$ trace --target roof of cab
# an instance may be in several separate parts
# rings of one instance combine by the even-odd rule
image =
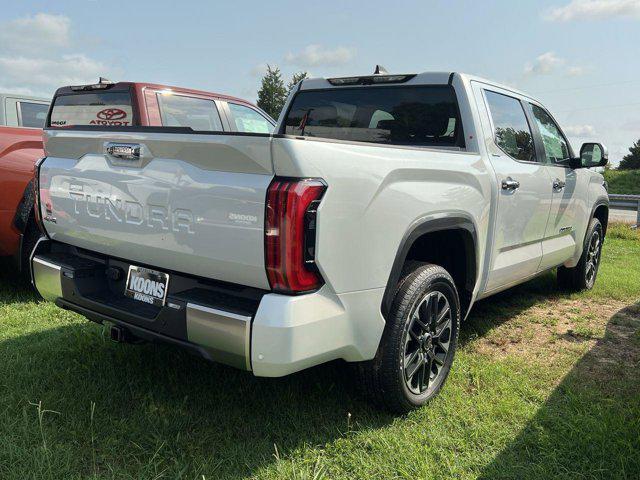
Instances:
[[[119,90],[132,87],[138,89],[148,88],[167,91],[212,97],[229,101],[254,105],[250,102],[244,99],[223,94],[212,92],[181,87],[159,84],[140,82],[120,81],[122,82],[115,82],[108,87],[107,90]],[[55,95],[60,95],[78,93],[78,90],[73,90],[71,86],[66,86],[57,89]]]
[[[389,73],[384,75],[414,75],[411,79],[401,83],[387,84],[390,85],[445,85],[451,83],[456,76],[461,78],[464,82],[476,81],[502,89],[533,100],[537,99],[528,94],[506,85],[474,75],[458,72],[446,71],[448,72],[424,72],[416,74],[406,73]],[[312,78],[310,79],[305,79],[300,86],[300,90],[305,90],[335,88],[344,88],[346,87],[333,85],[328,81],[332,78]],[[354,75],[341,77],[341,78],[362,77],[372,76],[369,74],[363,75]]]

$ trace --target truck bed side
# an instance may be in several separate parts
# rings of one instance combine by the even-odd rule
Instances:
[[[43,156],[42,137],[42,131],[38,129],[7,127],[0,126],[0,178],[2,182],[2,188],[0,188],[0,256],[14,255],[18,248],[20,232],[14,227],[13,222],[16,210],[22,198],[26,187],[33,176],[34,161]]]
[[[488,225],[491,190],[491,176],[479,154],[436,148],[409,148],[280,137],[273,140],[273,149],[275,173],[280,176],[320,177],[329,185],[318,213],[317,263],[325,280],[338,293],[385,287],[396,255],[404,236],[422,220],[453,215],[469,218],[476,226],[478,238],[486,238]],[[477,267],[481,272],[485,246],[483,242],[477,246]]]

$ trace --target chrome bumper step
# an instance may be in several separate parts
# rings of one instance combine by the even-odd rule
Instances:
[[[190,301],[182,294],[171,302],[180,302],[184,306],[176,312],[175,305],[159,308],[157,318],[165,308],[171,314],[166,321],[184,322],[185,338],[174,338],[175,340],[192,344],[198,348],[206,358],[238,368],[251,371],[250,343],[252,316],[240,314]],[[57,264],[52,259],[53,255],[35,254],[32,259],[32,277],[35,288],[45,300],[56,302],[89,318],[94,321],[112,321],[125,326],[129,325],[134,329],[143,328],[151,336],[155,336],[160,340],[167,339],[166,334],[138,324],[128,323],[125,312],[119,315],[112,305],[93,305],[99,308],[92,308],[87,303],[95,300],[90,297],[82,298],[80,291],[85,277],[76,274],[64,265]],[[107,308],[114,313],[108,314],[104,313]],[[148,325],[152,325],[155,319],[151,318]],[[91,277],[86,277],[88,281],[96,281]]]

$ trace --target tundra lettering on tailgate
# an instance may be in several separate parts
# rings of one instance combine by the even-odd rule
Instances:
[[[144,205],[135,201],[97,195],[92,195],[70,190],[69,195],[74,204],[74,214],[79,215],[85,214],[93,218],[118,223],[126,223],[132,225],[144,225],[148,227],[166,231],[183,232],[191,234],[195,233],[194,229],[195,223],[194,215],[190,210],[182,208],[173,208],[169,206],[149,204]]]

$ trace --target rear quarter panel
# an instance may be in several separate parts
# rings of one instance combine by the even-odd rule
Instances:
[[[482,157],[478,154],[447,150],[389,147],[385,146],[279,137],[274,139],[272,146],[275,172],[281,176],[319,177],[327,181],[328,187],[318,212],[317,264],[325,280],[337,294],[385,287],[402,240],[406,233],[423,219],[437,215],[458,214],[473,219],[479,239],[486,239],[490,214],[491,178]],[[482,271],[485,245],[481,241],[476,252],[478,272]]]
[[[33,169],[35,161],[44,155],[42,148],[42,131],[38,129],[7,127],[0,126],[0,256],[14,255],[17,251],[19,243],[19,232],[13,225],[13,220],[18,206],[28,183],[33,175]]]

